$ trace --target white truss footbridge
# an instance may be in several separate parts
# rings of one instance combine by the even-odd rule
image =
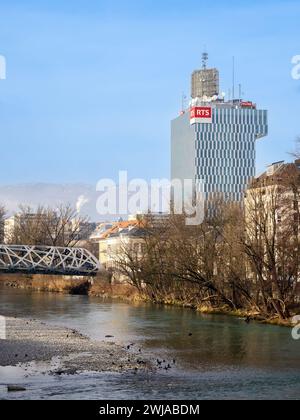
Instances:
[[[79,248],[71,248],[39,246],[7,245],[0,245],[0,272],[15,273],[43,274],[60,275],[92,276],[97,274],[100,269],[100,263],[88,250]]]

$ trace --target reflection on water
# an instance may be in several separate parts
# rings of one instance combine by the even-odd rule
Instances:
[[[273,397],[275,393],[284,398],[300,398],[300,341],[292,341],[290,329],[256,324],[246,325],[243,320],[222,316],[200,315],[190,310],[149,305],[129,305],[125,303],[103,301],[99,299],[80,296],[68,296],[52,294],[42,294],[4,288],[0,288],[0,313],[9,316],[36,318],[52,323],[77,329],[95,339],[102,340],[109,334],[114,336],[117,343],[135,343],[154,356],[177,361],[177,369],[168,374],[132,377],[126,377],[118,375],[82,375],[79,382],[84,384],[85,393],[81,398],[105,398],[105,392],[110,390],[112,398],[114,386],[125,399],[128,391],[140,398],[162,397],[183,398],[230,398],[234,393],[237,398]],[[49,380],[44,378],[45,384],[37,389],[55,388],[51,392],[67,398],[68,378],[64,379],[64,391],[58,389],[54,379]],[[103,381],[101,390],[93,388],[93,384]],[[70,385],[76,396],[76,390],[70,381]],[[158,396],[152,395],[157,390]]]

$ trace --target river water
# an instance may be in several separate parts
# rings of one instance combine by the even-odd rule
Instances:
[[[167,372],[140,374],[95,374],[87,373],[72,377],[52,377],[39,374],[44,364],[32,364],[32,369],[35,373],[28,376],[22,367],[12,368],[0,368],[0,398],[8,397],[3,384],[11,383],[24,385],[27,390],[26,394],[12,394],[9,398],[58,399],[236,399],[300,399],[300,341],[292,340],[291,329],[254,323],[247,325],[240,319],[226,316],[198,314],[192,310],[143,304],[130,305],[125,303],[105,301],[96,298],[31,292],[0,287],[0,315],[39,319],[46,322],[76,329],[96,340],[104,340],[106,335],[114,335],[116,343],[124,344],[135,343],[147,354],[151,354],[154,359],[176,360],[176,367]]]

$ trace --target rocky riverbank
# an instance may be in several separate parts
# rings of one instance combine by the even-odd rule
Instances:
[[[46,324],[40,321],[14,318],[5,318],[6,326],[6,339],[0,339],[0,366],[15,366],[26,363],[42,361],[50,361],[55,358],[59,359],[58,367],[52,372],[44,372],[58,375],[69,374],[74,374],[87,371],[92,372],[135,372],[148,370],[152,369],[151,363],[146,360],[140,361],[141,357],[137,348],[136,352],[133,346],[124,345],[124,347],[117,345],[114,341],[114,337],[107,336],[103,342],[94,341],[76,331],[61,327]]]

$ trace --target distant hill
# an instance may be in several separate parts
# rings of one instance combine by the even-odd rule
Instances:
[[[97,201],[101,194],[96,191],[96,187],[88,184],[57,184],[38,183],[34,184],[21,184],[0,186],[0,204],[6,208],[8,216],[18,211],[20,205],[30,206],[34,209],[40,205],[54,207],[63,204],[70,204],[74,209],[76,208],[79,214],[83,216],[88,216],[92,222],[99,222],[116,220],[120,219],[120,215],[114,215],[104,216],[97,213],[96,205]],[[168,211],[164,204],[159,211]],[[121,215],[122,219],[126,219],[128,215]],[[117,206],[118,204],[118,186],[117,188]],[[149,208],[145,208],[146,213]],[[150,194],[149,201],[150,203]]]
[[[0,186],[0,204],[5,206],[9,215],[17,211],[20,205],[27,205],[34,208],[40,205],[49,206],[53,207],[62,204],[70,204],[79,211],[80,214],[91,218],[91,221],[100,221],[104,220],[104,217],[97,214],[96,207],[96,202],[98,195],[94,186],[82,184],[67,184],[63,185],[55,184],[38,183],[36,184],[24,184]],[[105,218],[106,220],[111,218]]]

